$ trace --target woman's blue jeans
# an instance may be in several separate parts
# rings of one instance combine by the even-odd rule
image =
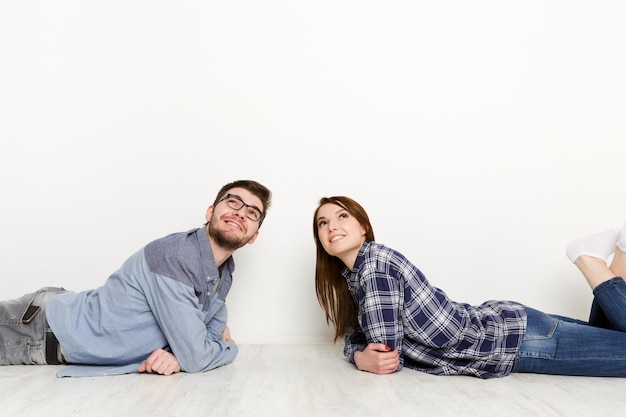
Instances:
[[[626,282],[618,276],[597,286],[594,290],[594,298],[588,322],[555,315],[550,315],[531,308],[525,307],[528,319],[528,325],[512,372],[525,372],[547,374],[588,376],[607,376],[626,377]]]

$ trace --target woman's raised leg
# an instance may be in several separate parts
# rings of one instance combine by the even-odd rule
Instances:
[[[567,247],[567,255],[582,272],[593,292],[594,297],[589,318],[589,324],[596,327],[601,327],[626,332],[626,282],[624,278],[626,274],[626,223],[622,229],[609,230],[572,243]],[[607,260],[613,253],[613,258],[609,267],[607,264]]]
[[[566,252],[569,259],[579,268],[592,290],[601,283],[610,280],[617,275],[607,266],[607,259],[615,252],[620,230],[616,229],[611,229],[573,242],[567,247]]]
[[[614,255],[613,259],[609,268],[613,272],[615,276],[626,278],[626,222],[619,232]]]

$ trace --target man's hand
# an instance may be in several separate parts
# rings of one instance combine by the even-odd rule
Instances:
[[[148,357],[146,361],[139,366],[138,372],[156,373],[164,375],[169,375],[180,372],[180,366],[178,361],[173,354],[162,349],[157,349]]]
[[[222,340],[228,342],[235,343],[235,341],[231,338],[230,331],[228,326],[225,326],[225,327],[222,333]]]
[[[399,354],[397,350],[390,351],[387,345],[378,343],[369,343],[363,351],[357,351],[354,356],[355,363],[358,369],[378,374],[388,374],[396,371],[400,363]]]

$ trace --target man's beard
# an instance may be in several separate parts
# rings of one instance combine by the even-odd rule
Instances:
[[[242,247],[247,243],[249,239],[245,241],[245,237],[241,239],[234,237],[230,236],[226,233],[216,227],[218,220],[212,216],[209,222],[208,227],[208,232],[209,236],[213,239],[216,244],[222,248],[229,251],[233,251]]]

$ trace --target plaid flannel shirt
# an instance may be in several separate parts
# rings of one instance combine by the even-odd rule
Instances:
[[[523,304],[505,301],[489,301],[477,306],[452,301],[443,291],[430,285],[422,272],[400,253],[378,243],[366,241],[360,250],[352,271],[345,268],[342,273],[357,306],[360,329],[354,329],[345,336],[344,354],[354,363],[354,352],[364,349],[368,343],[383,343],[400,352],[400,370],[403,366],[428,373],[442,375],[462,374],[484,378],[508,375],[512,370],[526,327],[526,315]]]

